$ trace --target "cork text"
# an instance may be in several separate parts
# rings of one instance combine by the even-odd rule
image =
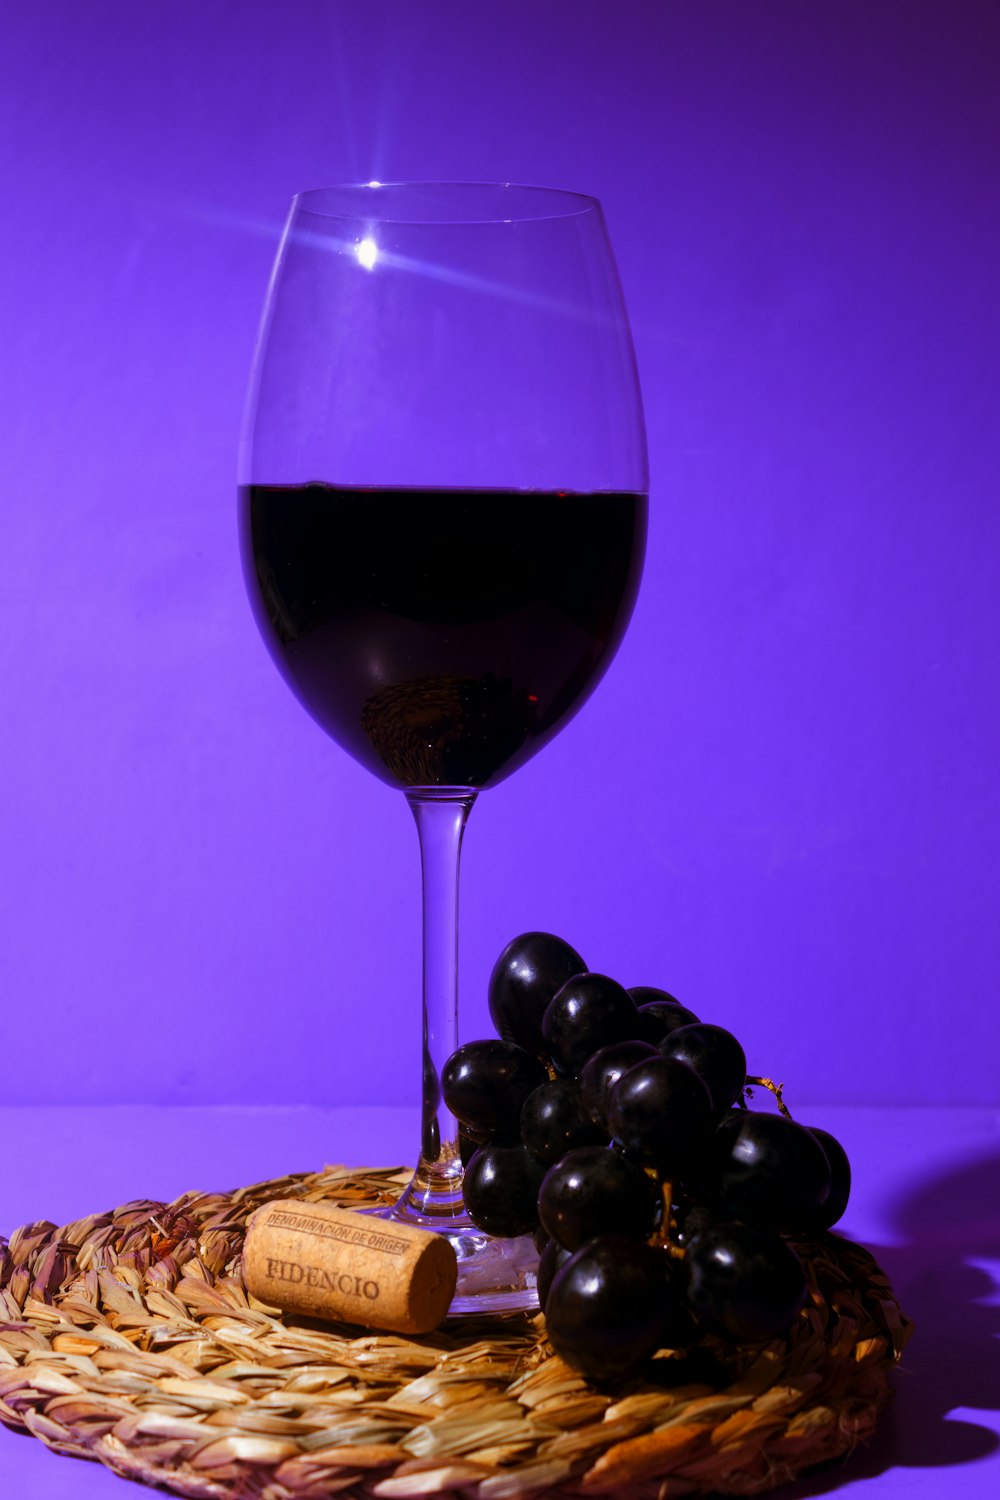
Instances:
[[[346,1272],[332,1272],[319,1267],[281,1259],[267,1258],[267,1275],[270,1279],[336,1292],[344,1296],[353,1296],[375,1301],[379,1296],[379,1285],[377,1281]]]

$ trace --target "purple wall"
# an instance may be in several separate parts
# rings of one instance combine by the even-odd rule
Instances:
[[[349,3],[345,0],[40,0],[6,8],[0,82],[4,249],[0,302],[5,538],[2,598],[2,949],[4,1101],[406,1102],[418,1093],[418,861],[406,805],[326,741],[281,684],[255,632],[237,563],[234,456],[254,332],[276,238],[292,191],[340,179],[505,178],[579,188],[603,199],[634,323],[649,429],[653,505],[646,579],[629,637],[598,694],[557,741],[475,809],[463,868],[465,1037],[485,1033],[485,976],[504,941],[527,926],[552,928],[624,982],[661,984],[744,1037],[754,1067],[785,1079],[791,1101],[997,1101],[998,447],[1000,8],[973,0],[704,0],[512,0]]]

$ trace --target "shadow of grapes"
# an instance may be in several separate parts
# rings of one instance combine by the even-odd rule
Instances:
[[[1000,1437],[988,1426],[949,1414],[957,1409],[1000,1412],[1000,1283],[982,1262],[1000,1261],[1000,1154],[928,1179],[907,1192],[891,1209],[891,1220],[901,1242],[891,1247],[867,1245],[887,1272],[903,1310],[914,1320],[915,1330],[895,1378],[896,1397],[887,1410],[872,1442],[843,1462],[803,1477],[780,1491],[782,1500],[803,1500],[835,1490],[847,1482],[875,1476],[891,1468],[946,1468],[980,1461],[1000,1448]]]

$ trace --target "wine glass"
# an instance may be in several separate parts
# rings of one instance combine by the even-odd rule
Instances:
[[[423,1116],[418,1166],[391,1216],[450,1235],[460,1261],[454,1312],[509,1310],[536,1305],[532,1242],[490,1239],[464,1214],[458,1124],[441,1100],[440,1071],[457,1044],[458,862],[465,824],[478,792],[500,782],[550,740],[589,696],[617,649],[631,614],[645,550],[647,470],[643,418],[629,325],[600,206],[591,196],[512,184],[417,183],[345,185],[301,193],[293,199],[269,285],[252,372],[240,457],[240,535],[244,570],[259,630],[286,683],[327,733],[375,775],[404,793],[417,823],[423,875]]]

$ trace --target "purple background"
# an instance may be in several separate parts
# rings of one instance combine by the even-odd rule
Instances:
[[[280,682],[255,632],[238,568],[233,477],[241,407],[262,295],[289,196],[342,178],[516,179],[592,191],[603,200],[633,321],[649,429],[652,502],[647,572],[631,632],[601,689],[561,738],[475,808],[463,862],[463,1036],[486,1031],[485,978],[503,942],[527,926],[557,930],[623,982],[660,984],[745,1038],[752,1063],[812,1101],[997,1103],[998,448],[1000,9],[987,0],[703,0],[506,0],[502,3],[219,0],[40,0],[5,8],[0,84],[4,256],[0,292],[5,541],[0,629],[3,763],[0,986],[6,1013],[4,1102],[409,1103],[419,1091],[418,849],[405,803],[325,740]]]

